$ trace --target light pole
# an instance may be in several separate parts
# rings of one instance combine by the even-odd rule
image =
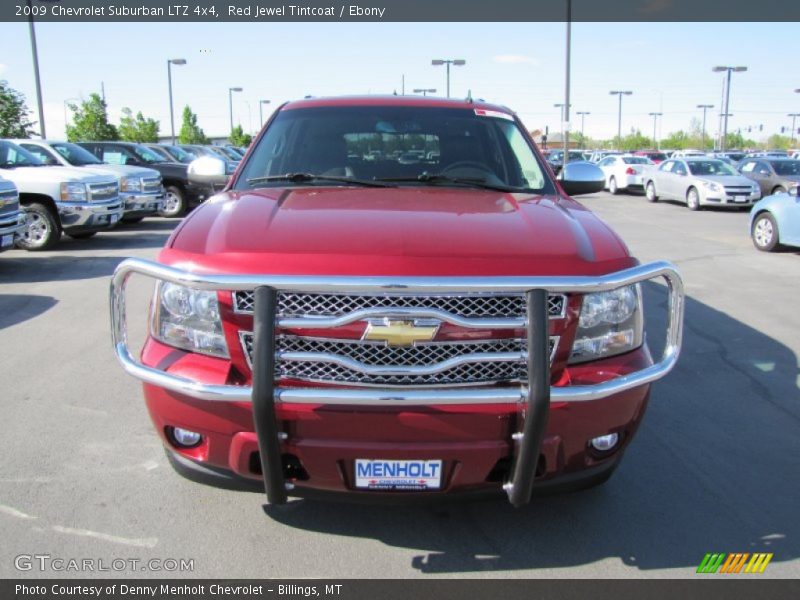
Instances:
[[[566,48],[565,53],[565,99],[563,111],[562,127],[563,149],[562,169],[567,165],[569,158],[569,128],[570,90],[571,68],[571,0],[567,0],[566,5],[566,37],[565,44]]]
[[[29,28],[35,83],[40,127],[41,131],[40,134],[42,139],[46,139],[46,135],[43,106],[43,102],[39,69],[38,54],[35,30],[33,19],[33,10],[31,6],[31,0],[27,0],[27,6],[29,10]]]
[[[720,145],[720,150],[725,152],[727,143],[728,118],[730,116],[730,108],[729,104],[730,96],[731,72],[745,72],[748,68],[745,66],[716,66],[712,68],[712,72],[727,72],[726,94],[725,99],[723,128],[722,137]]]
[[[702,137],[702,150],[705,151],[706,135],[706,113],[708,109],[714,108],[714,105],[706,104],[701,104],[696,107],[703,110],[702,131],[701,135]]]
[[[626,90],[618,90],[614,91],[610,91],[610,95],[617,95],[619,100],[618,109],[618,134],[617,138],[619,146],[618,150],[621,149],[622,142],[621,141],[621,129],[622,107],[622,97],[625,95],[632,95],[632,91]]]
[[[581,142],[582,150],[585,150],[585,137],[584,132],[585,116],[592,114],[587,111],[577,111],[576,114],[581,116]]]
[[[171,65],[185,65],[187,60],[179,58],[177,59],[170,59],[167,61],[168,73],[169,104],[170,110],[171,140],[172,145],[175,145],[176,141],[175,134],[174,118],[173,99],[172,89],[171,70]]]
[[[434,88],[415,88],[414,90],[413,88],[413,93],[417,94],[422,93],[424,97],[429,93],[436,93],[437,90]]]
[[[262,108],[264,104],[270,104],[270,100],[266,99],[263,99],[259,101],[259,109],[260,123],[260,127],[263,128],[263,113]]]
[[[662,116],[662,113],[658,112],[652,112],[648,115],[653,117],[654,121],[653,129],[654,133],[653,139],[657,150],[659,149],[659,145],[657,137],[657,121],[658,117]]]
[[[462,59],[433,59],[431,63],[433,66],[437,66],[446,65],[446,71],[447,75],[446,79],[447,83],[446,92],[447,92],[446,97],[449,98],[450,96],[450,66],[464,66],[466,63],[466,61]]]
[[[242,92],[244,88],[240,87],[230,87],[229,90],[229,104],[230,126],[230,130],[233,131],[233,120],[232,99],[232,92]]]

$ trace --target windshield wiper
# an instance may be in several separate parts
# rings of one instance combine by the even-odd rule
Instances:
[[[438,183],[447,183],[470,186],[485,189],[508,192],[524,192],[523,188],[512,187],[500,184],[493,184],[482,178],[455,177],[442,174],[434,174],[424,173],[416,177],[381,178],[376,181],[395,182],[417,182],[437,184]]]
[[[290,173],[279,175],[264,176],[249,178],[246,180],[248,184],[255,184],[276,181],[287,181],[293,183],[302,183],[318,181],[332,181],[369,187],[396,187],[391,185],[377,181],[364,180],[343,176],[330,176],[299,172],[300,173]]]

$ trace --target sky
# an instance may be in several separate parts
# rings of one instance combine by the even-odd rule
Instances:
[[[272,104],[262,105],[264,120],[281,102],[306,96],[401,93],[404,76],[406,94],[417,88],[437,88],[437,95],[445,96],[446,69],[429,64],[433,58],[466,59],[466,66],[451,68],[451,96],[480,98],[507,106],[516,111],[529,129],[560,130],[560,110],[552,105],[564,102],[565,24],[561,23],[107,23],[36,23],[47,137],[64,138],[65,103],[104,89],[112,122],[118,122],[123,106],[161,121],[161,134],[170,134],[166,60],[185,57],[187,65],[172,67],[176,128],[180,128],[180,111],[187,103],[198,115],[199,124],[209,136],[227,135],[229,128],[228,88],[243,87],[243,92],[233,94],[233,118],[249,132],[260,129],[259,100],[269,99]],[[792,124],[788,113],[800,113],[800,72],[796,56],[797,23],[574,23],[572,27],[572,111],[586,111],[585,134],[598,139],[616,136],[618,100],[609,90],[631,90],[633,94],[623,98],[622,135],[635,128],[652,137],[654,111],[663,113],[658,122],[659,137],[690,126],[692,118],[702,118],[698,104],[713,104],[706,126],[710,136],[717,132],[723,76],[710,70],[716,65],[746,65],[748,72],[732,74],[730,131],[763,125],[763,132],[749,134],[758,141]],[[0,23],[0,77],[26,96],[29,108],[36,110],[36,99],[27,23]],[[571,131],[580,131],[581,121],[573,115]]]

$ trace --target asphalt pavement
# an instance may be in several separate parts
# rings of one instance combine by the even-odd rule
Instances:
[[[365,578],[370,577],[635,577],[644,578],[691,577],[707,552],[774,552],[774,557],[762,577],[800,578],[800,378],[797,371],[800,348],[800,252],[757,252],[748,238],[746,213],[706,210],[695,213],[676,203],[649,204],[642,196],[596,194],[582,199],[618,232],[641,261],[668,259],[681,267],[687,291],[685,342],[678,368],[655,386],[644,423],[615,475],[605,486],[578,493],[540,498],[521,510],[501,500],[418,507],[349,505],[296,500],[284,507],[265,507],[262,493],[214,488],[182,478],[169,465],[147,415],[138,382],[123,374],[111,352],[108,319],[108,279],[115,266],[126,256],[154,258],[177,221],[153,219],[84,241],[68,240],[46,253],[7,252],[0,255],[0,403],[3,424],[0,440],[0,577],[120,576]],[[650,284],[644,293],[650,344],[661,345],[665,289]],[[25,559],[34,555],[93,561],[95,568],[125,565],[120,571],[94,572],[39,570],[42,559]],[[171,572],[129,567],[131,560],[193,560],[191,571]]]

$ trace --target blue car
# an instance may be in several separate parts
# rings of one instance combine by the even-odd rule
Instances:
[[[800,247],[800,198],[798,198],[798,186],[793,186],[788,192],[775,194],[765,197],[756,203],[751,210],[750,217],[750,227],[751,237],[755,246],[759,250],[768,252],[773,251],[780,245]]]

